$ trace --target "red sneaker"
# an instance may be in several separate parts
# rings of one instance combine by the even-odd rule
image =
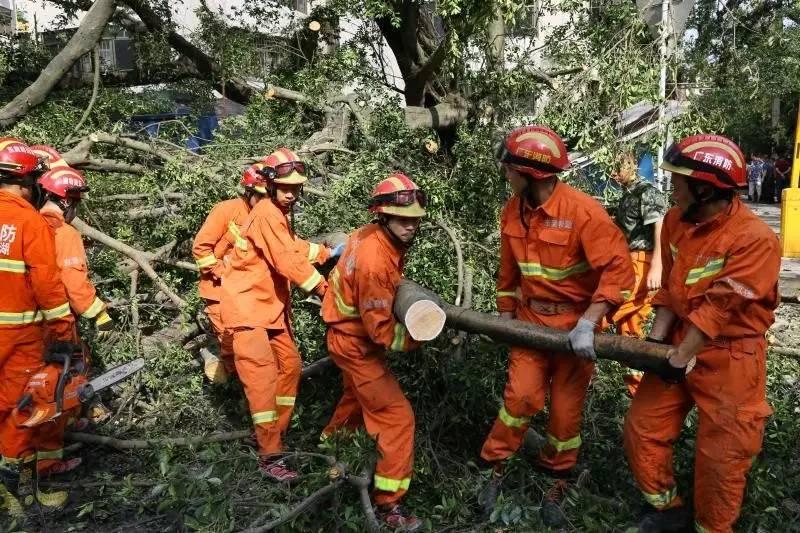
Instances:
[[[417,517],[412,515],[399,504],[393,504],[386,507],[379,507],[376,514],[386,527],[393,531],[413,532],[419,530],[422,526],[422,521]]]
[[[38,471],[40,476],[61,475],[73,471],[82,463],[82,458],[77,457],[53,462],[52,464]]]
[[[299,474],[287,467],[282,459],[275,459],[267,456],[263,456],[258,458],[258,467],[262,475],[271,481],[291,484],[299,480]]]

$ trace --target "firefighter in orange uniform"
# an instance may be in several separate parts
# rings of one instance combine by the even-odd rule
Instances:
[[[88,265],[81,235],[69,224],[76,216],[82,193],[88,191],[85,179],[81,173],[65,165],[58,165],[59,158],[49,160],[53,167],[38,180],[45,202],[40,211],[55,233],[55,244],[56,260],[72,311],[75,316],[93,321],[98,332],[106,332],[113,329],[113,322],[107,311],[107,305],[96,295],[96,289],[89,279]],[[65,413],[54,421],[36,428],[37,468],[40,475],[65,473],[75,469],[82,463],[80,458],[63,459],[63,434],[66,427],[76,421],[80,413],[80,408],[70,413]],[[72,342],[79,343],[76,331]]]
[[[374,478],[374,500],[378,508],[378,514],[388,528],[394,530],[413,531],[421,527],[421,521],[398,504],[408,489],[412,477],[415,421],[413,410],[386,362],[386,351],[407,352],[419,347],[393,315],[393,306],[396,288],[402,277],[405,253],[411,245],[425,211],[425,194],[406,176],[396,172],[378,184],[372,192],[370,212],[378,216],[378,220],[355,231],[350,237],[340,260],[330,276],[331,287],[323,302],[323,320],[328,324],[327,345],[331,357],[342,371],[344,391],[330,422],[323,431],[323,439],[339,429],[354,429],[364,424],[368,433],[376,438],[380,456]]]
[[[39,490],[34,465],[36,452],[30,429],[18,428],[10,415],[31,376],[43,365],[44,341],[43,319],[54,340],[67,342],[73,339],[74,321],[57,266],[53,232],[32,204],[37,179],[46,169],[44,162],[25,144],[12,138],[0,139],[0,286],[4,287],[0,294],[0,446],[4,462],[0,470],[1,489],[6,508],[12,516],[23,517],[27,507],[47,511],[61,508],[67,501],[67,492],[44,493]]]
[[[222,323],[220,306],[221,292],[221,279],[229,257],[235,247],[246,249],[247,243],[239,231],[239,226],[244,222],[250,211],[267,193],[263,177],[258,172],[263,169],[263,163],[256,163],[245,169],[240,184],[244,190],[243,194],[236,198],[220,202],[214,206],[194,239],[192,253],[200,271],[199,294],[205,303],[204,311],[219,342],[221,358],[224,366],[217,366],[215,374],[207,368],[206,374],[213,383],[224,383],[227,379],[227,375],[236,373],[233,357],[232,337],[226,333]]]
[[[543,408],[548,393],[551,401],[547,440],[538,457],[539,465],[558,479],[546,496],[543,514],[546,521],[555,523],[561,514],[554,513],[567,485],[565,479],[576,464],[581,441],[580,432],[583,405],[596,360],[593,345],[594,335],[601,321],[630,295],[634,282],[634,274],[624,236],[600,204],[589,196],[558,180],[557,175],[569,167],[567,149],[558,134],[543,126],[528,126],[511,131],[500,150],[498,159],[514,193],[502,211],[500,265],[497,287],[497,306],[502,316],[569,331],[569,338],[574,354],[553,354],[525,348],[512,347],[509,359],[509,376],[504,395],[504,403],[481,452],[481,457],[494,465],[492,478],[481,496],[486,512],[493,507],[501,482],[504,461],[518,450],[531,418]]]
[[[647,515],[641,525],[649,531],[676,531],[691,524],[691,512],[679,496],[673,469],[673,443],[679,438],[687,414],[695,405],[698,412],[694,493],[694,525],[697,532],[731,532],[740,511],[748,470],[761,448],[766,419],[772,412],[766,400],[766,332],[773,322],[778,300],[780,249],[775,233],[740,202],[735,189],[746,186],[746,169],[744,155],[735,143],[719,135],[692,135],[669,148],[661,168],[672,173],[674,207],[666,214],[662,236],[663,285],[652,302],[657,312],[649,340],[672,345],[665,379],[647,372],[627,414],[624,431],[625,450],[635,478],[646,499],[657,510]]]
[[[288,223],[287,216],[300,195],[303,183],[307,181],[305,164],[289,149],[281,148],[263,160],[263,168],[257,171],[262,178],[260,183],[269,197],[254,206],[241,225],[242,243],[233,247],[229,265],[222,277],[221,307],[222,321],[227,335],[231,336],[235,367],[248,401],[259,449],[259,469],[266,478],[280,482],[294,482],[298,477],[297,473],[287,468],[281,457],[281,435],[288,428],[303,365],[291,332],[290,291],[292,284],[322,297],[327,289],[327,282],[310,263],[323,264],[331,255],[330,249],[297,238]]]

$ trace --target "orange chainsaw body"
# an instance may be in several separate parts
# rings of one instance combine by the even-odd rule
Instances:
[[[30,394],[31,400],[21,408],[15,408],[13,412],[14,419],[18,426],[33,427],[49,422],[66,412],[81,405],[79,390],[89,381],[86,376],[75,371],[71,372],[63,392],[63,402],[60,408],[56,399],[58,384],[62,371],[62,366],[58,364],[48,364],[31,377],[25,389],[25,395]]]

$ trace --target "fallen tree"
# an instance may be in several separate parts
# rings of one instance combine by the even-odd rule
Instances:
[[[441,331],[445,325],[469,333],[486,335],[495,340],[515,346],[526,347],[558,353],[571,353],[567,332],[517,320],[510,320],[445,303],[436,295],[412,281],[404,280],[397,289],[394,310],[395,314],[407,327],[411,335],[416,338],[414,329],[419,328],[426,337],[437,328]],[[634,369],[658,371],[663,368],[670,347],[623,336],[599,334],[595,336],[595,350],[598,358],[614,360]],[[437,316],[429,310],[432,305],[438,306],[443,312],[445,319],[434,325],[431,320]],[[425,313],[424,319],[420,319],[420,313]]]

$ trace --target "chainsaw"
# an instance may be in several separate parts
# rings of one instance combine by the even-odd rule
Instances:
[[[45,355],[44,359],[47,365],[31,377],[22,396],[12,414],[17,425],[23,427],[34,427],[52,421],[65,412],[92,401],[98,392],[129,377],[144,367],[144,359],[140,358],[116,367],[91,380],[88,379],[88,347],[60,341],[54,344]]]

